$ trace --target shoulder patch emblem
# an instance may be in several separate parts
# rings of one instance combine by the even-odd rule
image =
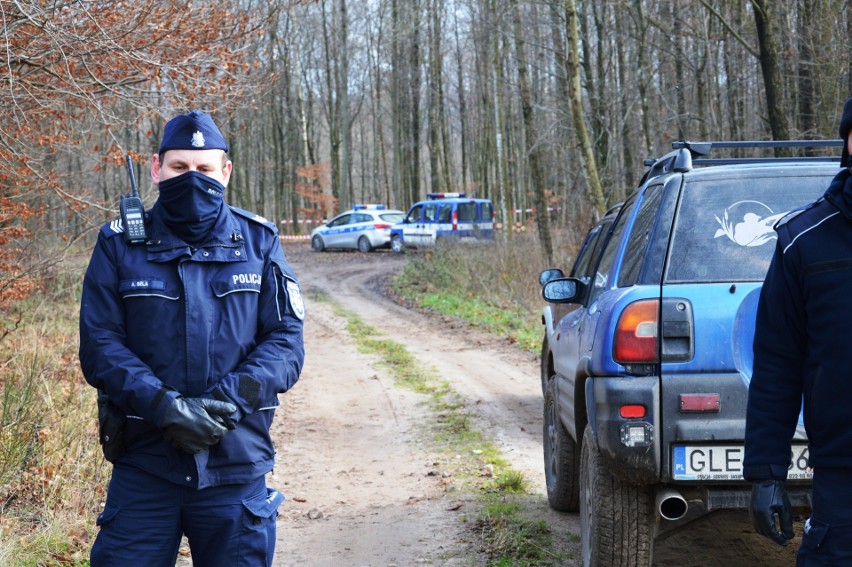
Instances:
[[[300,320],[304,320],[306,312],[304,301],[298,283],[288,278],[286,282],[288,301],[295,316]]]
[[[119,234],[124,232],[122,220],[119,218],[115,219],[109,223],[109,229],[113,231],[114,233]]]

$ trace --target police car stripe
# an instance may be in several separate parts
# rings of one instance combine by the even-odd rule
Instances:
[[[370,226],[354,227],[348,227],[336,229],[336,228],[331,229],[323,234],[343,234],[351,232],[365,231],[366,230],[374,228],[371,224]]]
[[[795,236],[787,246],[783,249],[783,253],[786,254],[787,250],[795,243],[798,238],[813,229],[819,226],[823,223],[841,213],[837,211],[826,217],[810,227],[804,230]]]

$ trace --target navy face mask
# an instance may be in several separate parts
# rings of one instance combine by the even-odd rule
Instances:
[[[196,171],[189,171],[178,176],[160,182],[158,203],[162,211],[165,225],[187,243],[197,243],[206,237],[213,228],[222,206],[225,187],[217,181]]]

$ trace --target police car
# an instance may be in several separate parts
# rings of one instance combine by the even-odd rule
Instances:
[[[313,250],[318,252],[328,249],[336,248],[343,249],[357,249],[362,252],[366,253],[378,248],[388,248],[390,241],[390,230],[393,225],[403,220],[405,214],[403,211],[386,209],[384,205],[376,204],[355,204],[352,209],[336,216],[326,223],[314,229],[311,233],[311,245]]]
[[[468,242],[476,242],[492,240],[494,227],[494,210],[492,202],[488,199],[469,198],[463,193],[429,193],[426,200],[414,204],[400,223],[393,226],[391,230],[391,247],[394,252],[402,253],[406,247],[424,247],[433,246],[441,241],[449,239]]]

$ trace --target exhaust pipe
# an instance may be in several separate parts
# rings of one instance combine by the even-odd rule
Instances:
[[[684,497],[676,490],[670,488],[666,488],[657,492],[656,499],[656,505],[658,512],[663,519],[668,520],[678,520],[682,518],[686,515],[688,508],[688,504]]]

